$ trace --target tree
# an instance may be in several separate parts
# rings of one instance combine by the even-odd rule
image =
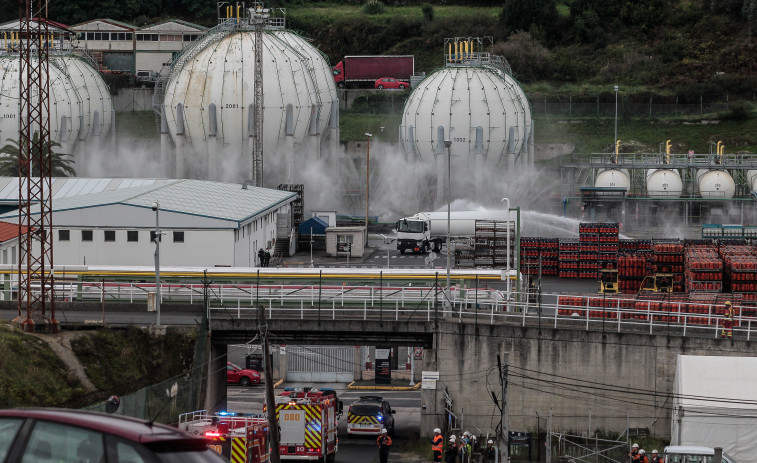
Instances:
[[[535,27],[546,32],[550,32],[557,21],[558,15],[555,0],[506,0],[499,16],[500,23],[511,31],[514,32],[522,31],[529,32]]]
[[[9,143],[0,148],[0,175],[5,176],[17,177],[26,173],[19,171],[20,141],[16,140],[8,139]],[[70,154],[62,153],[56,153],[53,148],[61,148],[60,143],[52,141],[43,149],[50,152],[51,172],[52,176],[61,177],[76,176],[75,169],[71,166],[75,163]],[[40,176],[40,164],[33,161],[38,158],[39,153],[35,151],[32,155],[32,176]],[[32,140],[32,149],[39,150],[39,132],[35,131]]]

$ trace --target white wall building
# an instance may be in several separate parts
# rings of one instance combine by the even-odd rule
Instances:
[[[225,183],[193,180],[137,179],[94,179],[69,178],[53,180],[53,244],[55,265],[108,265],[147,266],[154,264],[154,246],[153,239],[157,217],[162,235],[160,251],[160,266],[219,266],[252,267],[257,265],[257,250],[270,247],[272,253],[277,239],[291,239],[277,234],[277,222],[282,217],[290,224],[286,229],[291,230],[290,203],[297,198],[297,193]],[[18,179],[0,177],[0,203],[11,204],[18,191]],[[18,211],[13,211],[0,215],[0,220],[17,221]],[[159,202],[158,214],[151,209],[154,202]],[[39,213],[39,207],[33,207],[33,213]]]

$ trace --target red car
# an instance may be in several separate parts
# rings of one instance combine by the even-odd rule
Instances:
[[[226,378],[227,384],[238,384],[244,387],[246,387],[252,384],[259,384],[261,381],[260,373],[254,370],[244,369],[230,362],[227,362]]]
[[[184,462],[199,463],[203,462],[220,463],[227,461],[208,447],[209,440],[162,424],[123,416],[76,410],[52,409],[30,409],[0,410],[0,461],[8,463],[31,462],[141,462],[165,463]]]
[[[410,84],[407,82],[392,78],[380,78],[375,81],[374,87],[380,89],[402,89],[409,88]]]

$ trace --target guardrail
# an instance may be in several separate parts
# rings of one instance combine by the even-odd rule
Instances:
[[[557,303],[536,303],[534,294],[511,292],[509,299],[506,292],[501,290],[452,287],[448,295],[444,288],[428,286],[289,285],[195,284],[161,284],[161,303],[202,303],[207,288],[209,304],[209,317],[257,318],[257,307],[263,307],[270,317],[309,319],[326,317],[369,320],[387,317],[396,320],[430,320],[435,317],[457,318],[461,321],[494,324],[499,323],[590,330],[646,332],[651,335],[658,333],[675,333],[684,336],[720,336],[723,325],[722,307],[718,303],[650,300],[614,297],[543,294],[542,300],[553,298]],[[70,302],[79,301],[146,303],[155,290],[155,283],[101,282],[56,283],[56,300]],[[734,336],[751,341],[751,334],[757,326],[757,308],[734,301],[736,312],[733,327]],[[11,300],[14,295],[14,290],[3,290],[2,300]]]

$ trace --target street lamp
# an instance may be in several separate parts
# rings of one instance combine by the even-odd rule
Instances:
[[[451,144],[453,143],[448,139],[444,141],[444,145],[447,150],[448,158],[447,181],[448,179],[447,188],[447,236],[446,240],[447,256],[447,265],[446,282],[448,297],[448,303],[451,303],[450,277],[451,261],[451,251],[450,253],[451,239],[450,235],[451,221],[450,219],[451,213]]]
[[[366,171],[366,203],[365,226],[365,241],[367,245],[368,237],[369,208],[369,206],[370,174],[369,176],[370,168],[370,140],[373,135],[370,133],[364,133],[368,137],[367,142],[367,148]]]
[[[615,95],[615,126],[614,143],[616,146],[616,156],[617,154],[617,141],[618,139],[617,128],[618,102],[618,94],[619,88],[616,84],[614,87]]]
[[[155,270],[156,286],[155,299],[156,321],[156,326],[160,326],[160,302],[161,298],[160,287],[160,276],[159,249],[161,233],[159,226],[159,202],[156,200],[152,205],[152,210],[155,211],[155,235],[153,240],[156,246],[154,255],[155,263]]]
[[[506,278],[507,282],[506,286],[507,290],[507,296],[509,301],[511,288],[510,283],[510,272],[511,268],[510,261],[510,222],[509,218],[510,208],[510,201],[508,197],[501,198],[501,202],[506,202],[506,231],[507,235],[506,240],[507,256],[506,260],[507,264],[506,268],[507,268]]]

